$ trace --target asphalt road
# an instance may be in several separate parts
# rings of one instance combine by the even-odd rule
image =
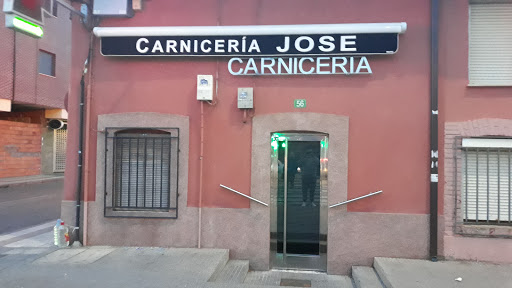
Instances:
[[[28,227],[58,219],[60,215],[61,198],[63,187],[63,179],[44,183],[29,184],[0,188],[0,234],[8,233]]]

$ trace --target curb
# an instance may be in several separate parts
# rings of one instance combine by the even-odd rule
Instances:
[[[6,188],[16,186],[20,186],[30,184],[34,184],[50,182],[57,181],[65,178],[63,177],[65,176],[56,176],[58,177],[54,177],[42,179],[25,180],[21,180],[16,182],[9,183],[5,183],[5,184],[0,182],[0,189],[2,188]],[[1,193],[1,189],[0,191]]]

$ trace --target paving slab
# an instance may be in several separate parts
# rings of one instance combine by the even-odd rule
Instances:
[[[84,252],[80,253],[66,261],[66,264],[71,265],[82,265],[91,264],[111,253],[117,249],[114,248],[99,248],[95,249],[87,249]]]
[[[50,287],[120,287],[125,288],[138,287],[205,287],[207,281],[216,270],[225,265],[229,254],[229,250],[219,249],[183,249],[167,248],[89,247],[87,248],[65,248],[49,254],[36,261],[33,261],[42,255],[8,255],[0,258],[0,263],[17,264],[16,269],[6,269],[0,270],[0,287],[4,288],[19,287],[29,288]],[[10,257],[7,262],[2,259]],[[16,256],[19,259],[11,259]],[[66,258],[74,253],[72,257]]]
[[[86,250],[87,249],[84,248],[80,249],[60,249],[54,252],[48,254],[34,261],[34,264],[39,264],[43,265],[52,264],[57,264],[66,263],[73,257],[77,255],[86,251]]]
[[[394,258],[375,258],[374,266],[381,279],[387,288],[430,288],[434,287],[439,288],[457,288],[508,287],[512,287],[512,265],[483,263],[482,262],[448,261],[442,261],[434,262],[426,260],[396,259]],[[456,281],[457,278],[461,278],[461,281]]]
[[[243,260],[230,260],[224,267],[221,272],[211,277],[209,281],[223,283],[243,283],[248,272],[249,268],[249,261]]]
[[[48,232],[46,231],[52,230],[53,232],[53,225],[55,225],[56,221],[52,221],[34,226],[21,230],[19,230],[15,232],[0,235],[0,245],[5,245],[10,244],[5,242],[33,233],[37,233],[37,234],[33,236],[39,235],[43,232]],[[19,241],[20,239],[16,240]]]
[[[54,246],[53,241],[53,231],[49,232],[47,232],[42,234],[21,240],[5,245],[4,246],[4,247],[11,248],[31,248],[52,247]]]

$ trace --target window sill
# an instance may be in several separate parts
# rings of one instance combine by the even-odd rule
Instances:
[[[496,88],[508,87],[512,87],[512,83],[485,83],[471,82],[467,84],[467,87],[474,87],[479,88],[477,87],[487,88],[498,87]]]
[[[512,226],[485,225],[460,224],[456,228],[456,233],[468,236],[489,237],[501,237],[512,238]]]
[[[56,79],[56,76],[49,75],[41,73],[37,73],[41,76],[43,76],[48,77],[54,79]]]
[[[150,211],[152,210],[146,211],[128,211],[116,210],[106,207],[104,216],[107,218],[148,218],[177,219],[177,209],[166,211]]]

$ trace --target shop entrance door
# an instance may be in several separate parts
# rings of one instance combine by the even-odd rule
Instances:
[[[270,248],[272,268],[326,271],[327,233],[327,159],[328,139],[327,135],[318,133],[273,133],[271,141],[271,238]]]

